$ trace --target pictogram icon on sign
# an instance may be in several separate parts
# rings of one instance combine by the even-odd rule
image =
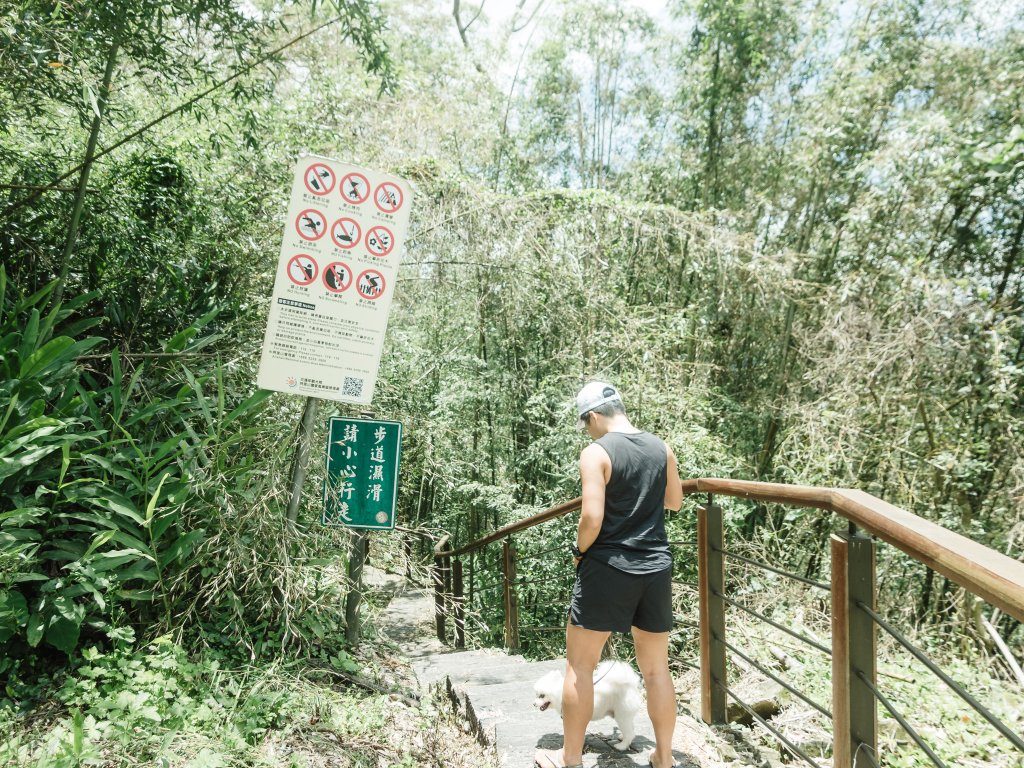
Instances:
[[[404,197],[401,188],[396,184],[392,182],[383,182],[377,186],[374,196],[375,203],[378,209],[385,213],[395,213],[402,205]]]
[[[356,172],[351,172],[342,178],[340,191],[343,198],[348,202],[355,204],[360,204],[366,201],[370,192],[370,184],[366,177],[360,173]]]
[[[336,181],[335,173],[330,167],[322,163],[315,163],[306,170],[304,177],[304,181],[307,189],[314,194],[319,195],[327,195],[334,189]]]
[[[323,275],[323,282],[327,289],[334,293],[341,293],[348,289],[351,285],[353,273],[347,265],[341,262],[333,262],[325,268]]]
[[[299,236],[306,240],[315,241],[321,238],[326,230],[326,219],[322,213],[315,209],[308,209],[301,212],[296,219],[296,228]]]
[[[358,244],[361,234],[361,229],[359,223],[353,219],[347,217],[343,217],[335,221],[331,229],[331,237],[336,246],[343,249],[347,249],[352,248]]]
[[[302,286],[309,285],[315,280],[318,273],[318,266],[316,261],[310,256],[306,254],[298,254],[290,259],[287,266],[287,273],[289,278],[296,284]]]
[[[394,238],[391,232],[385,227],[377,225],[368,230],[365,241],[367,249],[374,255],[380,257],[388,255],[394,247]]]
[[[375,300],[383,294],[386,285],[384,277],[379,271],[372,269],[367,269],[360,274],[357,281],[357,291],[363,298]]]

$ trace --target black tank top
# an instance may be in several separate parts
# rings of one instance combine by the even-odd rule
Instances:
[[[657,572],[672,566],[672,557],[664,526],[664,504],[667,470],[667,448],[662,440],[648,432],[630,433],[610,432],[595,441],[609,455],[611,462],[611,476],[606,486],[604,516],[600,533],[586,553],[586,557],[594,559],[626,572],[640,574]]]

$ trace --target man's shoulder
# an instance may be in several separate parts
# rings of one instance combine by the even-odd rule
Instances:
[[[603,463],[611,460],[607,451],[598,441],[594,441],[587,446],[581,451],[580,458],[581,463],[586,462],[592,462]]]

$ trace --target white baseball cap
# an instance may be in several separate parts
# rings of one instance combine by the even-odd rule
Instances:
[[[608,382],[594,381],[587,384],[581,389],[576,398],[576,404],[578,417],[577,428],[581,430],[585,429],[585,423],[582,417],[588,412],[601,405],[615,401],[622,403],[621,397],[617,389]]]

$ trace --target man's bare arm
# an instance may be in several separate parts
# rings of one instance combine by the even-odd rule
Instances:
[[[664,504],[665,508],[674,511],[678,511],[681,507],[683,496],[676,458],[671,447],[666,444],[667,450],[667,473],[665,497]]]
[[[584,553],[593,543],[599,534],[603,520],[606,486],[611,467],[608,455],[599,445],[591,444],[581,454],[579,466],[582,484],[582,505],[576,545]]]

